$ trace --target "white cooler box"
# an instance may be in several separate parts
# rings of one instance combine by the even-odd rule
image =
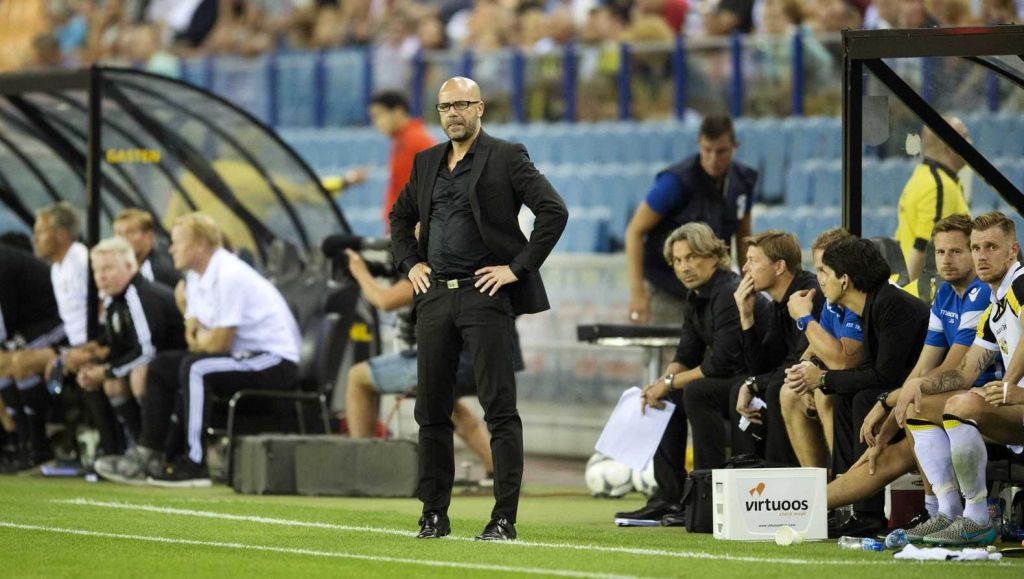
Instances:
[[[713,532],[715,539],[772,541],[779,527],[786,526],[803,533],[806,540],[827,539],[826,469],[820,468],[767,468],[763,469],[715,469],[712,473]]]

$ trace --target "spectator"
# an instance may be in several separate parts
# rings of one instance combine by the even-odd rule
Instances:
[[[674,324],[679,323],[686,291],[662,256],[664,241],[673,230],[686,223],[699,221],[709,224],[716,237],[729,244],[735,235],[738,243],[751,234],[751,208],[754,201],[757,172],[742,163],[732,161],[738,145],[729,116],[708,116],[702,123],[698,140],[700,153],[686,158],[659,173],[651,190],[635,212],[626,230],[626,252],[630,290],[630,319],[633,323]],[[746,249],[740,245],[738,254],[743,255]]]
[[[753,28],[753,12],[754,0],[721,0],[714,12],[703,15],[706,33],[713,36],[726,35],[736,32],[745,34],[751,32]]]
[[[924,0],[901,0],[898,18],[899,28],[932,28],[939,24],[928,10],[925,4]]]
[[[892,29],[899,21],[899,15],[900,5],[899,0],[872,0],[870,5],[865,12],[864,19],[864,28],[869,29]]]
[[[939,220],[953,214],[969,214],[969,209],[963,195],[963,191],[958,179],[958,172],[966,163],[954,150],[941,140],[932,129],[925,127],[921,137],[922,160],[905,185],[898,204],[898,223],[894,238],[899,242],[905,258],[910,279],[915,280],[919,277],[924,265],[924,253],[934,225]],[[970,139],[967,128],[958,117],[947,117],[943,119],[964,139]]]
[[[655,521],[677,524],[682,511],[683,485],[686,477],[685,460],[687,445],[687,400],[691,389],[707,391],[730,388],[738,375],[746,371],[742,350],[742,332],[734,294],[740,282],[739,276],[731,271],[728,247],[705,223],[688,223],[670,232],[663,245],[663,258],[670,263],[676,276],[689,291],[683,303],[682,329],[675,356],[665,370],[664,377],[644,387],[641,411],[647,406],[665,408],[663,399],[671,399],[676,405],[653,459],[658,490],[642,509],[615,513],[616,523],[627,525]],[[694,466],[699,469],[720,466],[709,462],[704,448],[694,444]],[[767,302],[760,298],[760,317],[764,319]]]

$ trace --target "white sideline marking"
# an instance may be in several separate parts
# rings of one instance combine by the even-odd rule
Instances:
[[[133,540],[157,543],[185,545],[308,556],[357,560],[388,563],[394,563],[435,567],[530,574],[588,578],[629,578],[629,576],[543,568],[518,567],[480,563],[466,563],[366,555],[361,554],[297,548],[292,548],[212,541],[205,541],[156,536],[112,533],[86,530],[21,524],[0,520],[0,527],[23,530],[92,537]]]
[[[892,558],[877,561],[851,560],[820,560],[742,556],[693,551],[680,551],[567,543],[547,543],[516,540],[511,542],[493,543],[493,545],[512,547],[566,549],[583,551],[617,553],[647,556],[663,556],[690,559],[703,559],[736,562],[803,565],[842,566],[891,565],[900,563]],[[408,537],[413,537],[415,533],[407,530],[284,519],[196,510],[119,502],[99,501],[83,498],[54,500],[54,503],[138,511],[275,525],[324,529],[339,531],[354,531]],[[442,540],[476,542],[470,537],[449,536]],[[983,565],[987,562],[973,562],[972,566]]]

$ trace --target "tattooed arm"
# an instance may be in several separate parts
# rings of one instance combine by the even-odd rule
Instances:
[[[970,348],[967,353],[961,360],[957,369],[943,372],[937,376],[925,378],[920,391],[924,394],[935,394],[970,388],[981,373],[991,365],[998,355],[998,351],[989,350],[975,345]]]

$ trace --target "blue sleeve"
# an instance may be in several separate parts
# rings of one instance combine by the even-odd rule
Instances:
[[[660,215],[668,215],[684,205],[689,200],[684,198],[684,193],[681,181],[674,175],[670,173],[662,173],[656,179],[652,188],[646,196],[645,201],[650,208]]]
[[[837,314],[827,303],[822,309],[819,318],[819,323],[826,332],[838,339],[840,331]]]
[[[987,285],[976,288],[976,292],[972,290],[963,304],[959,320],[960,324],[955,334],[954,343],[968,346],[972,345],[977,334],[977,327],[981,320],[983,314],[990,302],[990,290]]]
[[[864,339],[860,318],[851,310],[846,310],[840,332],[839,338],[848,338],[863,343]]]
[[[933,330],[928,330],[925,341],[925,345],[942,348],[949,348],[950,346],[947,341],[945,334],[942,332],[937,332]],[[958,334],[957,343],[961,343],[959,335]],[[973,335],[971,340],[973,343]]]
[[[949,348],[950,346],[946,333],[943,311],[943,304],[947,303],[944,290],[949,286],[944,284],[937,293],[930,309],[928,331],[926,335],[925,345],[943,348]]]

